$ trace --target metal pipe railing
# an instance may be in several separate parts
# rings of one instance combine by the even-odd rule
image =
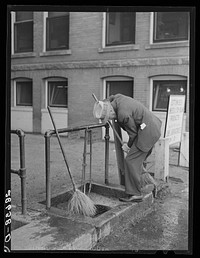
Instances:
[[[20,129],[16,129],[18,130],[11,130],[11,133],[16,134],[18,135],[19,139],[20,157],[20,166],[19,170],[15,170],[11,169],[11,173],[18,174],[21,180],[21,198],[22,210],[22,214],[25,215],[27,211],[27,206],[26,189],[26,176],[25,159],[25,141],[24,143],[25,133]]]
[[[51,204],[51,190],[50,173],[50,143],[51,131],[47,131],[44,136],[45,138],[45,161],[46,177],[46,207],[47,209],[50,208]]]
[[[105,127],[106,128],[105,135],[105,179],[105,184],[108,184],[108,172],[109,152],[109,138],[110,140],[109,131],[109,127],[108,123],[100,123],[98,124],[83,125],[81,126],[64,128],[60,129],[57,129],[57,130],[59,134],[76,131],[86,130],[91,130],[97,128]],[[50,139],[52,135],[56,134],[55,130],[49,130],[44,133],[45,140],[45,163],[46,183],[46,209],[50,209],[51,205],[51,181],[50,176],[51,178],[50,169]]]
[[[109,125],[110,124],[106,123],[105,128],[105,137],[104,135],[105,143],[105,184],[109,184],[108,175],[109,159],[109,141],[110,137],[109,132]]]

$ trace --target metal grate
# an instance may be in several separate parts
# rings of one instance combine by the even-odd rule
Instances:
[[[93,217],[92,215],[92,218],[95,218],[106,212],[111,209],[110,207],[98,204],[94,205],[96,206],[96,213]]]

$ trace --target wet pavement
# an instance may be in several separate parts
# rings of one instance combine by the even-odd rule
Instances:
[[[173,250],[188,251],[188,185],[184,182],[178,182],[170,180],[169,183],[169,188],[161,192],[161,195],[156,198],[153,207],[153,211],[144,218],[143,218],[136,224],[132,222],[130,217],[126,224],[119,227],[108,236],[99,242],[93,249],[95,251],[103,251],[110,250],[108,251],[131,250],[135,251],[144,250]]]

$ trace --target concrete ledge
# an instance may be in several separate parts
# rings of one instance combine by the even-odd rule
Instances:
[[[86,250],[91,248],[92,244],[93,231],[96,230],[92,226],[85,224],[69,220],[70,219],[54,216],[45,216],[47,217],[37,221],[34,221],[26,225],[11,232],[12,241],[11,242],[11,251],[18,250]]]
[[[90,250],[98,241],[111,233],[114,228],[128,218],[135,222],[139,220],[151,211],[151,206],[153,202],[153,198],[152,193],[145,195],[143,202],[139,203],[123,203],[115,207],[96,218],[85,218],[80,215],[71,216],[67,215],[65,211],[53,207],[45,214],[43,213],[39,215],[35,216],[33,221],[26,225],[12,231],[12,235],[11,250],[84,250]]]

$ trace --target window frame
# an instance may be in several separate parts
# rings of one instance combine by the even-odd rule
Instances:
[[[67,15],[66,15],[51,17],[49,17],[49,12],[44,12],[44,43],[43,48],[44,52],[58,51],[61,50],[59,51],[65,50],[69,50],[69,42],[70,38],[69,40],[70,34],[70,15],[69,11]],[[66,17],[68,20],[68,33],[67,46],[65,47],[51,48],[47,46],[49,44],[50,46],[50,38],[48,36],[48,21],[53,19],[58,19],[62,17]]]
[[[165,108],[158,108],[154,107],[156,106],[154,102],[155,102],[155,96],[154,92],[155,82],[160,83],[169,83],[167,82],[175,83],[179,83],[179,84],[183,83],[185,88],[185,94],[181,94],[175,93],[171,95],[186,95],[185,96],[185,102],[184,113],[188,112],[187,111],[187,104],[186,106],[187,100],[187,79],[179,79],[181,80],[173,79],[168,80],[166,79],[153,79],[152,82],[152,106],[151,108],[153,112],[167,112],[167,107]],[[170,95],[172,94],[168,94]]]
[[[151,39],[152,44],[167,43],[181,42],[188,41],[189,39],[189,18],[188,16],[187,32],[187,36],[186,38],[182,38],[178,39],[179,38],[169,39],[155,39],[156,35],[156,31],[157,13],[159,12],[153,12],[152,15],[152,19],[151,24],[152,28]]]
[[[14,107],[25,107],[32,108],[33,106],[33,83],[32,79],[26,78],[17,78],[19,79],[15,79],[14,82]],[[30,82],[31,84],[31,102],[30,106],[28,103],[28,105],[20,104],[17,103],[17,83],[21,83],[22,82]]]
[[[16,21],[16,12],[11,12],[11,18],[12,22],[11,24],[12,40],[11,53],[14,54],[15,54],[32,53],[34,50],[34,12],[32,12],[33,14],[33,19],[20,21]],[[17,38],[16,31],[16,25],[24,23],[28,23],[28,22],[30,23],[31,21],[32,25],[32,29],[33,33],[32,34],[32,49],[28,49],[27,51],[17,51],[17,47],[16,44],[17,40],[16,36]]]
[[[63,109],[68,109],[68,78],[58,77],[53,77],[55,78],[50,78],[46,79],[46,108],[49,104],[50,107],[55,108],[61,109],[65,108]],[[67,98],[66,103],[67,101],[66,105],[54,105],[50,104],[50,89],[49,91],[50,86],[49,83],[54,83],[52,82],[56,83],[54,82],[66,82],[66,86],[65,86],[67,90]]]
[[[134,17],[134,30],[133,41],[128,41],[124,42],[120,41],[119,43],[108,43],[107,44],[109,31],[108,26],[109,28],[108,19],[109,21],[108,17],[109,13],[113,13],[111,12],[106,12],[105,15],[105,26],[103,40],[104,38],[104,47],[116,47],[131,45],[135,45],[136,37],[136,12],[131,12],[135,14]],[[120,23],[120,29],[121,31],[121,27],[122,27]],[[122,12],[116,12],[119,13],[124,13]]]

